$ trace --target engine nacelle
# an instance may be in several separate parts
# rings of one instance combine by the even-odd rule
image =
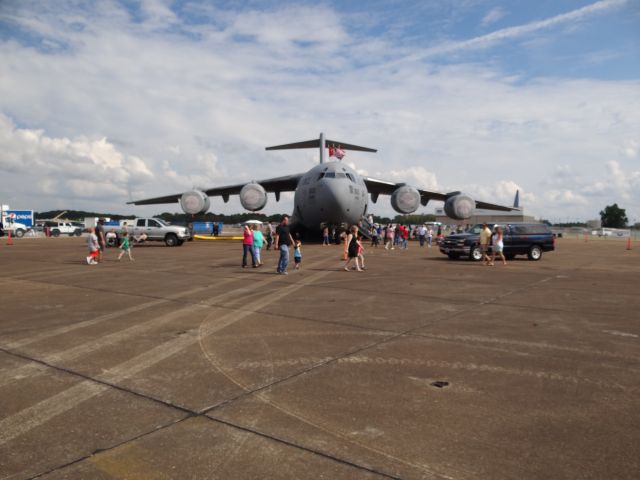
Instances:
[[[199,190],[194,190],[183,193],[180,199],[180,206],[185,213],[193,215],[200,213],[206,213],[210,207],[210,199],[205,193]]]
[[[267,202],[267,194],[264,188],[259,183],[249,183],[244,185],[239,193],[240,201],[244,209],[251,211],[257,211],[263,209]]]
[[[394,210],[402,214],[407,214],[415,212],[420,205],[421,198],[420,194],[416,188],[405,185],[396,189],[391,196],[391,204]]]
[[[465,194],[457,194],[450,197],[445,201],[444,210],[447,216],[456,220],[464,220],[469,218],[473,215],[475,207],[475,201],[469,196]]]

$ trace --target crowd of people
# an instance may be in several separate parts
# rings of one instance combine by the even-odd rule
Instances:
[[[361,225],[352,225],[347,231],[341,231],[334,227],[324,226],[322,230],[322,247],[334,244],[343,246],[343,270],[348,271],[362,271],[366,269],[364,254],[364,240],[361,230],[368,231],[371,242],[370,246],[376,248],[382,244],[386,250],[408,249],[410,239],[418,239],[420,247],[431,247],[435,242],[435,238],[442,238],[442,228],[438,226],[437,233],[428,225],[408,226],[401,224],[396,225],[390,224],[384,226],[372,223],[372,218],[368,227]],[[279,253],[276,273],[287,275],[290,256],[290,251],[293,247],[293,253],[295,269],[300,270],[302,262],[302,243],[297,234],[292,234],[289,225],[289,216],[284,215],[279,224],[275,227],[270,223],[266,223],[263,233],[260,223],[246,224],[243,229],[243,247],[242,268],[247,268],[249,257],[253,268],[258,268],[263,265],[260,254],[266,242],[266,250],[276,249]]]

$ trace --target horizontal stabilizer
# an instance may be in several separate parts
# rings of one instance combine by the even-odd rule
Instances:
[[[320,139],[311,140],[275,146],[266,147],[266,150],[276,150],[297,149],[320,148]],[[327,147],[332,146],[339,147],[344,150],[371,152],[377,152],[377,149],[374,149],[332,140],[326,139],[325,144]]]

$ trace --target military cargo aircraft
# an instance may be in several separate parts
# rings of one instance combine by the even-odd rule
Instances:
[[[379,195],[390,195],[391,205],[396,212],[406,214],[415,212],[421,205],[425,207],[430,200],[443,201],[445,214],[454,220],[463,220],[472,217],[475,208],[504,211],[509,211],[515,208],[474,200],[469,195],[459,192],[441,193],[428,191],[402,183],[380,180],[361,175],[341,161],[326,161],[327,146],[332,149],[373,152],[378,150],[328,139],[321,133],[318,139],[267,147],[266,151],[277,150],[319,148],[320,163],[304,173],[297,174],[202,190],[196,189],[172,195],[128,202],[135,205],[161,204],[178,202],[185,213],[194,215],[208,212],[210,205],[210,196],[220,196],[226,204],[231,195],[238,195],[243,208],[249,211],[260,211],[267,205],[267,193],[275,193],[275,200],[279,202],[281,192],[294,192],[294,209],[291,220],[292,230],[307,233],[319,233],[324,226],[343,226],[360,223],[367,213],[369,205],[369,195],[373,203],[377,202]]]

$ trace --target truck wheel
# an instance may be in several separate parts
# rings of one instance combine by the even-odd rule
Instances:
[[[530,248],[530,249],[528,253],[528,259],[534,261],[538,261],[542,256],[542,250],[540,246],[536,245],[535,245]]]
[[[479,261],[482,260],[483,256],[482,251],[479,245],[474,247],[473,247],[470,253],[470,259],[475,261]]]
[[[165,238],[165,242],[166,246],[172,247],[177,245],[178,241],[177,236],[172,233],[168,233]]]
[[[183,245],[185,241],[183,240],[178,240],[177,245],[179,246]]]
[[[80,237],[82,233],[82,230],[81,229],[77,229],[75,232],[75,236],[76,236]]]
[[[447,254],[449,259],[454,260],[455,260],[459,259],[459,255],[458,253],[454,253],[452,252]]]
[[[56,229],[57,230],[52,230],[51,235],[54,237],[59,237],[60,233],[60,231]]]
[[[24,236],[25,232],[23,229],[17,229],[15,232],[15,236],[18,238],[20,238]]]

